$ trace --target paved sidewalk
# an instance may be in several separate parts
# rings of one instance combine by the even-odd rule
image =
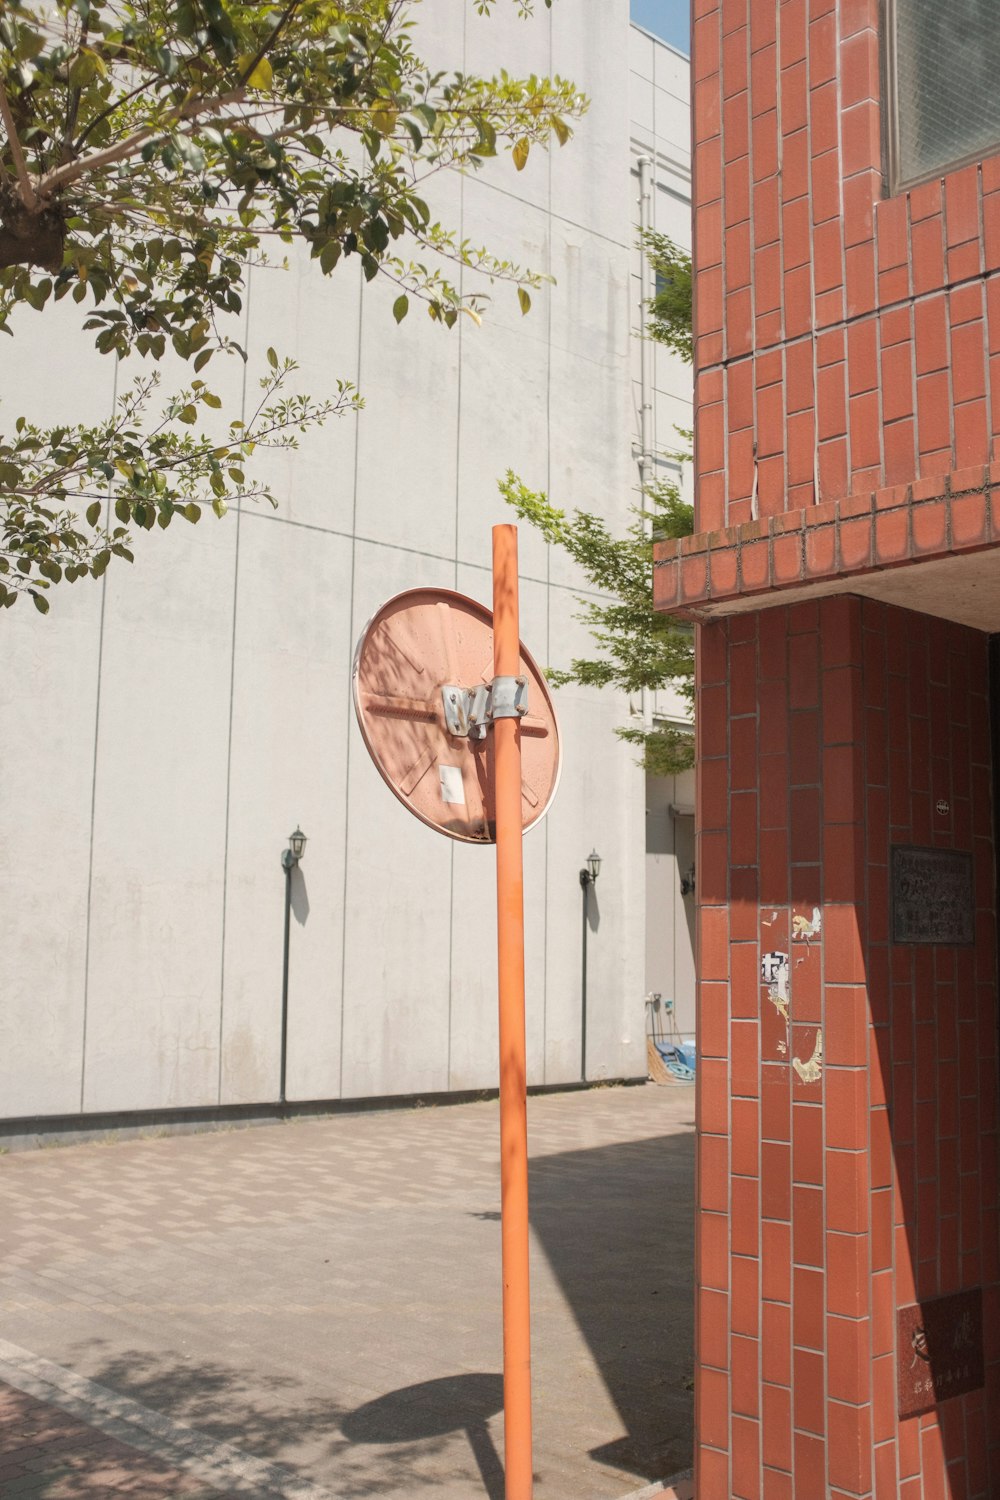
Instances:
[[[107,1500],[121,1496],[182,1496],[189,1500],[229,1500],[222,1493],[201,1483],[197,1478],[69,1416],[57,1406],[34,1398],[0,1382],[0,1494],[7,1500],[31,1500],[31,1496],[52,1500]]]
[[[502,1500],[497,1105],[479,1103],[298,1122],[277,1127],[36,1151],[0,1158],[0,1414],[8,1432],[0,1453],[0,1495],[51,1500],[240,1496],[400,1500],[427,1489],[443,1500]],[[693,1092],[648,1085],[530,1099],[536,1500],[618,1500],[686,1467],[691,1457]]]

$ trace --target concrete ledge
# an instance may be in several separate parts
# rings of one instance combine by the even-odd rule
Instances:
[[[362,1098],[286,1102],[260,1102],[247,1104],[24,1117],[0,1121],[0,1150],[19,1151],[86,1142],[112,1136],[122,1140],[145,1136],[228,1130],[322,1118],[334,1115],[446,1106],[499,1098],[498,1088]],[[644,1076],[558,1083],[528,1086],[529,1097],[610,1087],[630,1087],[648,1082]]]
[[[656,609],[696,621],[735,612],[749,604],[778,603],[823,592],[849,592],[860,576],[885,574],[912,566],[951,559],[1000,546],[1000,462],[861,494],[747,522],[720,530],[657,543],[654,552],[654,602]]]

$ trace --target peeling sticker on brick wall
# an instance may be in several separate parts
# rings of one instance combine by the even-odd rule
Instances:
[[[821,909],[817,906],[813,906],[811,918],[801,914],[794,914],[792,921],[792,942],[805,942],[808,947],[812,939],[820,935],[822,927],[822,920]]]
[[[767,988],[768,998],[785,1021],[789,1023],[789,954],[778,951],[763,954],[761,961],[761,981]]]
[[[806,1084],[818,1083],[822,1076],[823,1035],[821,1030],[817,1030],[815,1043],[812,1055],[809,1060],[803,1063],[799,1058],[792,1058],[792,1065],[800,1080]]]

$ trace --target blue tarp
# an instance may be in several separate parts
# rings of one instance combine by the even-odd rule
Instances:
[[[695,1052],[693,1044],[687,1043],[678,1044],[654,1039],[654,1044],[666,1067],[676,1078],[686,1081],[693,1081],[694,1077]]]

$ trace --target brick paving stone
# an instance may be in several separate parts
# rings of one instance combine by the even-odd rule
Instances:
[[[258,1460],[281,1465],[343,1500],[375,1495],[392,1500],[432,1487],[438,1500],[502,1496],[497,1105],[485,1103],[336,1116],[273,1127],[93,1143],[0,1158],[0,1221],[3,1225],[0,1331],[10,1343]],[[646,1086],[533,1097],[529,1102],[536,1500],[616,1500],[688,1466],[692,1451],[693,1091]],[[127,1445],[89,1447],[78,1433],[58,1457],[67,1429],[56,1424],[41,1456],[69,1466],[37,1493],[49,1500],[106,1495],[217,1495],[190,1473],[163,1491],[144,1453],[119,1475]]]
[[[211,1488],[189,1474],[109,1436],[66,1414],[59,1408],[0,1382],[0,1495],[9,1500],[112,1500],[116,1497],[128,1497],[132,1500],[171,1500],[174,1496],[194,1500],[235,1500],[229,1492]]]

